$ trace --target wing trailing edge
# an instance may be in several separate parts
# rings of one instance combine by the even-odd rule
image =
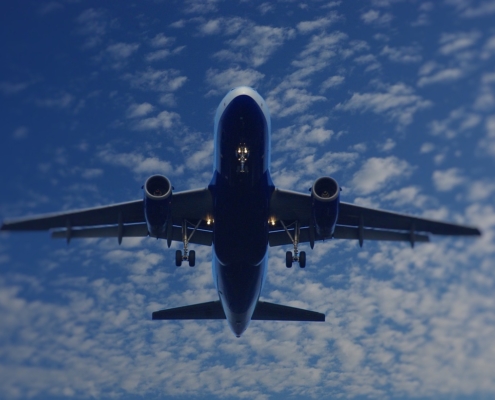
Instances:
[[[267,302],[258,301],[256,308],[251,319],[254,320],[279,321],[325,321],[325,315],[314,311],[306,310],[293,307],[285,306]],[[152,320],[176,320],[217,319],[226,319],[220,300],[204,303],[152,312]]]

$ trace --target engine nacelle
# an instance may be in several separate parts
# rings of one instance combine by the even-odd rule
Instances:
[[[143,187],[144,191],[144,212],[147,224],[149,235],[153,237],[163,237],[167,229],[167,224],[170,219],[171,204],[172,198],[172,186],[168,178],[162,175],[153,175],[147,179]]]
[[[314,225],[319,236],[326,238],[331,237],[334,231],[339,212],[340,194],[340,188],[337,182],[333,178],[327,177],[321,177],[315,181],[311,191],[312,203],[312,213]]]

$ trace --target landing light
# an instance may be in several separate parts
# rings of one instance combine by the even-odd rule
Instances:
[[[271,217],[273,218],[270,218],[268,222],[269,222],[270,225],[275,226],[276,223],[275,218]]]

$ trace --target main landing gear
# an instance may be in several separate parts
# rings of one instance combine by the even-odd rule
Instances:
[[[196,231],[201,222],[200,219],[196,225],[191,224],[187,220],[183,220],[182,225],[182,239],[184,248],[183,251],[179,250],[176,251],[175,259],[175,263],[177,267],[181,266],[183,261],[188,261],[191,268],[195,266],[195,250],[188,250],[188,244],[190,240]],[[194,227],[190,235],[188,237],[188,224]]]
[[[289,251],[286,252],[286,267],[291,269],[293,262],[299,262],[300,268],[305,268],[306,264],[306,252],[303,251],[301,252],[298,251],[298,247],[300,235],[300,228],[299,221],[296,221],[288,226],[287,227],[283,221],[280,221],[282,225],[292,242],[294,246],[293,252]],[[292,236],[288,229],[292,226],[294,224],[294,236]]]

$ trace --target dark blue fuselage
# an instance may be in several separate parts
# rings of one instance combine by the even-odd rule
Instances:
[[[215,120],[215,157],[214,176],[209,187],[213,195],[214,213],[213,238],[213,275],[221,303],[232,331],[239,337],[249,325],[266,276],[268,239],[269,201],[274,188],[269,172],[270,152],[270,119],[267,107],[263,99],[251,88],[242,87],[231,90],[219,105]]]

